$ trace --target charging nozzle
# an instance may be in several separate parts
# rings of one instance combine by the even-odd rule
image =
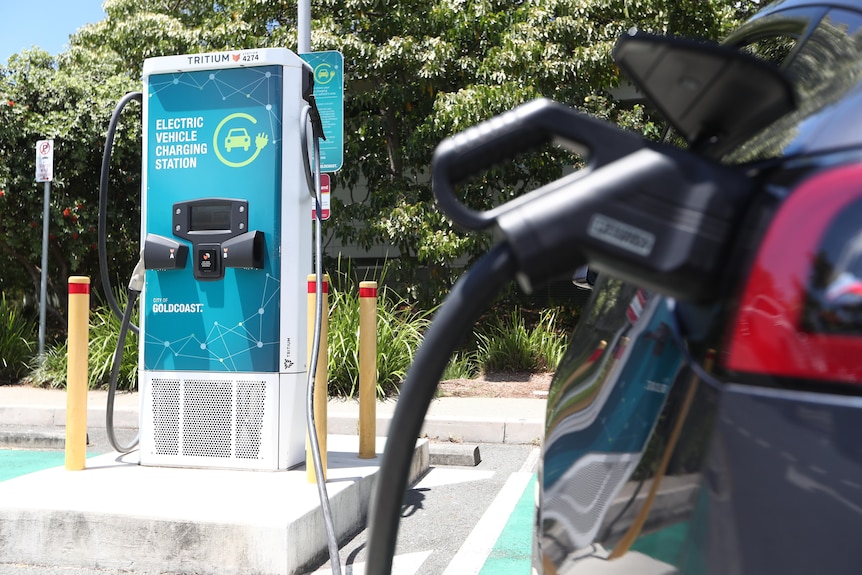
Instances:
[[[492,228],[499,239],[509,245],[518,266],[517,280],[526,291],[589,262],[596,269],[681,299],[704,301],[715,295],[724,257],[752,188],[746,176],[739,171],[671,146],[650,142],[637,135],[552,101],[539,99],[476,126],[441,143],[435,153],[433,169],[434,192],[441,209],[457,224],[469,230]],[[548,142],[557,142],[587,154],[586,168],[490,210],[478,213],[463,205],[455,196],[455,186],[484,169]]]
[[[141,249],[140,257],[133,270],[128,286],[128,290],[136,292],[140,294],[143,290],[145,279],[145,250]]]

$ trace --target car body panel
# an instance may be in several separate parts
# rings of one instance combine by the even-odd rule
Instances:
[[[707,305],[683,304],[600,274],[549,390],[545,439],[541,460],[534,560],[536,574],[623,573],[763,574],[858,573],[862,564],[862,547],[854,544],[862,517],[862,344],[862,110],[862,21],[859,3],[840,0],[826,4],[798,1],[775,2],[729,37],[732,45],[757,49],[776,31],[793,36],[779,63],[795,80],[801,107],[719,159],[746,172],[760,189],[741,228],[717,301]],[[629,405],[653,382],[667,380],[667,393],[660,404]],[[621,420],[625,415],[641,432],[636,442],[621,443],[623,426],[600,427],[599,422]],[[606,399],[599,409],[582,400],[574,409],[570,398],[584,395],[588,389],[604,389]],[[625,351],[656,343],[657,326],[666,325],[662,353]],[[605,464],[605,475],[584,473],[585,462]],[[640,292],[644,296],[637,316],[625,313]],[[585,423],[585,414],[592,408],[600,414],[591,422],[604,436]],[[572,527],[579,521],[591,529]]]

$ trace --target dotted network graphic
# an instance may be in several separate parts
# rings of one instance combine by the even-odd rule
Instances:
[[[278,103],[274,99],[280,97],[283,78],[277,67],[263,66],[259,68],[249,68],[235,69],[184,72],[172,74],[162,74],[151,76],[149,97],[153,98],[166,90],[176,90],[184,88],[190,91],[197,91],[196,100],[205,99],[211,104],[221,101],[225,105],[259,106],[266,111],[270,137],[274,143],[280,142],[281,131],[281,119],[278,113]]]
[[[146,362],[148,369],[159,369],[164,365],[167,357],[189,360],[201,360],[219,365],[226,371],[240,371],[244,369],[239,363],[241,358],[245,360],[256,350],[271,348],[277,354],[278,332],[267,336],[267,327],[278,326],[280,281],[267,273],[259,298],[260,304],[255,313],[232,325],[226,325],[217,321],[205,323],[202,331],[184,333],[179,329],[176,338],[160,338],[147,328],[145,338],[148,353]],[[174,325],[182,326],[184,322],[175,320]]]

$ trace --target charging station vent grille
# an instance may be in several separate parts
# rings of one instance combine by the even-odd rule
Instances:
[[[243,459],[255,459],[259,457],[261,445],[265,403],[266,397],[266,388],[263,382],[242,381],[237,384],[236,435],[236,457]]]
[[[186,380],[184,388],[183,417],[183,455],[189,456],[226,458],[231,456],[231,448],[232,386],[230,382],[218,381]]]
[[[178,433],[180,414],[180,379],[155,379],[151,382],[153,393],[153,402],[152,406],[155,435],[154,448],[156,453],[160,455],[179,455],[179,437]]]
[[[152,378],[151,382],[153,439],[152,448],[156,455],[178,456],[190,462],[197,458],[259,460],[264,457],[262,453],[267,397],[267,386],[265,381],[191,378],[187,379]]]

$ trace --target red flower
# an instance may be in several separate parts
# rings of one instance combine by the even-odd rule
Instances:
[[[78,239],[79,235],[78,233],[73,233],[72,235],[71,233],[71,238],[74,240]]]
[[[0,190],[0,198],[4,197],[5,196],[5,192],[2,190]]]
[[[14,101],[10,100],[8,100],[7,103],[7,105],[11,107],[12,106],[14,106]]]
[[[69,217],[71,214],[70,210],[67,208],[63,210],[63,216],[65,217]]]

